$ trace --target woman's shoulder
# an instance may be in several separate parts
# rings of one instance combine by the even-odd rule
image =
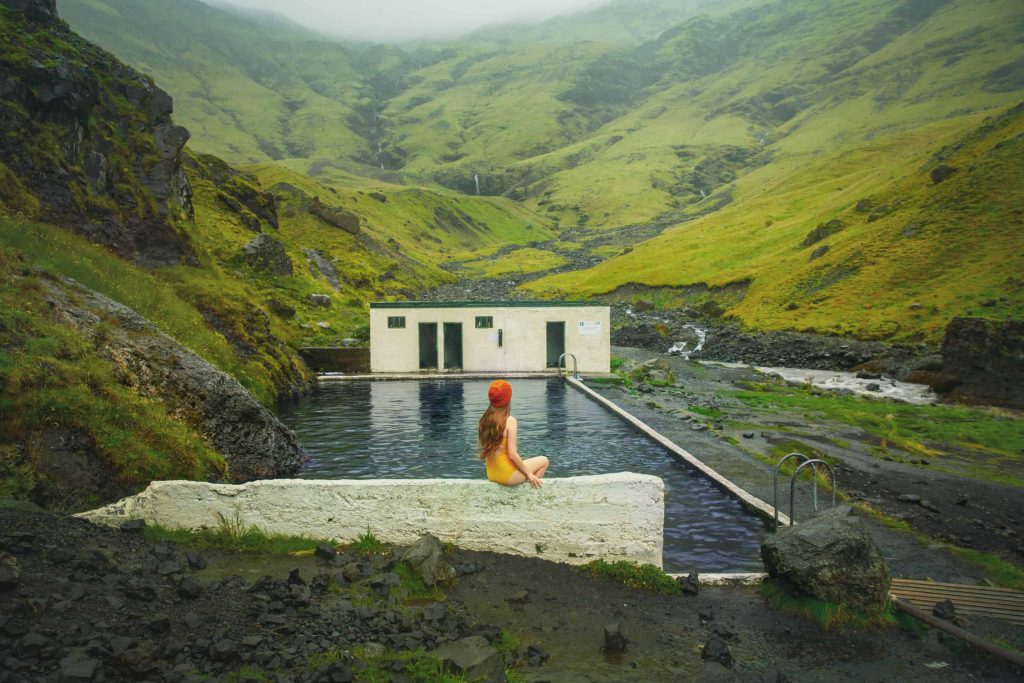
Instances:
[[[515,428],[517,425],[517,419],[513,416],[510,415],[506,421],[506,428]]]

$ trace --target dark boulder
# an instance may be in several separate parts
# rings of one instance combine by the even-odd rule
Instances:
[[[827,245],[821,245],[813,251],[809,257],[808,261],[813,261],[823,256],[828,252],[830,247]]]
[[[17,561],[14,556],[5,553],[0,555],[0,589],[11,589],[16,587],[20,580],[21,574],[21,570]]]
[[[357,216],[341,209],[323,204],[318,197],[314,197],[308,207],[309,213],[318,217],[329,225],[339,228],[353,235],[360,233],[360,222]]]
[[[805,238],[802,243],[802,246],[807,247],[812,245],[840,231],[846,227],[845,223],[839,219],[831,219],[831,220],[821,223],[812,230]]]
[[[277,276],[290,276],[293,272],[292,262],[285,251],[283,243],[269,235],[261,233],[243,247],[244,261],[257,270]]]
[[[455,577],[455,571],[452,566],[445,561],[443,548],[441,542],[433,535],[427,534],[420,537],[417,541],[402,552],[399,559],[409,564],[423,579],[428,586],[451,582]]]
[[[948,325],[941,344],[942,370],[935,378],[933,388],[952,400],[984,403],[1020,409],[1024,407],[1024,320],[1011,320],[999,321],[980,318],[956,317]]]
[[[948,165],[943,164],[933,168],[930,172],[930,176],[933,183],[937,185],[945,180],[955,173],[957,170],[956,168]]]
[[[477,681],[481,683],[503,683],[506,679],[501,658],[496,649],[482,636],[471,636],[442,645],[431,654],[441,661],[445,669],[464,676],[468,680]]]
[[[311,249],[307,249],[302,251],[310,260],[310,271],[313,276],[322,275],[335,290],[340,290],[340,282],[336,268],[321,251]]]
[[[604,643],[603,650],[608,653],[621,653],[625,652],[628,646],[628,640],[622,631],[619,623],[613,623],[604,626]]]
[[[160,398],[187,424],[206,437],[211,446],[225,457],[233,481],[291,475],[297,471],[304,455],[296,437],[272,412],[262,405],[235,379],[182,346],[132,309],[65,278],[48,284],[45,299],[56,319],[69,325],[90,341],[103,334],[102,344],[96,345],[113,365],[119,380],[146,395]],[[115,499],[129,492],[110,489],[95,492],[102,499]]]
[[[703,660],[716,662],[724,666],[731,666],[732,662],[732,656],[728,646],[722,638],[716,635],[711,635],[705,642],[701,651],[701,657]]]
[[[56,0],[0,0],[0,4],[14,11],[23,13],[32,20],[40,22],[52,22],[58,20],[58,15],[56,7]]]
[[[824,512],[799,525],[781,528],[776,534],[768,537],[761,547],[761,553],[766,569],[770,576],[781,581],[800,592],[822,600],[854,607],[870,612],[876,612],[884,608],[887,603],[891,574],[861,519],[853,515],[850,506],[840,506]]]

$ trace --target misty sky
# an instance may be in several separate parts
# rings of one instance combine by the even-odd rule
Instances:
[[[458,36],[484,25],[524,20],[539,20],[562,14],[567,14],[585,7],[607,4],[609,0],[308,0],[226,0],[238,6],[273,10],[299,23],[322,32],[339,35],[347,38],[374,41],[386,41]]]

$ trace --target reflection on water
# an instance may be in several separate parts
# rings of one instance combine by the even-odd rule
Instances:
[[[666,571],[759,571],[758,548],[764,531],[759,519],[675,459],[662,448],[581,393],[558,380],[515,380],[511,413],[519,419],[519,445],[522,456],[547,455],[552,461],[547,477],[561,477],[627,471],[660,476],[666,485],[664,562]],[[307,478],[485,478],[485,466],[477,459],[476,424],[487,404],[486,380],[428,380],[420,381],[355,381],[322,383],[308,399],[280,408],[280,418],[295,430],[312,460],[300,476]]]

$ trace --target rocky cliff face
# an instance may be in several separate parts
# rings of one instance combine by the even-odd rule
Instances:
[[[185,237],[175,226],[176,221],[192,217],[191,188],[181,166],[180,151],[190,136],[187,130],[171,123],[172,101],[169,95],[155,86],[149,78],[121,64],[110,55],[74,34],[57,16],[55,0],[0,0],[0,41],[5,45],[0,55],[0,203],[29,217],[66,226],[144,265],[152,266],[191,261],[194,257]]]
[[[57,319],[77,330],[86,340],[98,342],[96,346],[113,366],[120,381],[140,394],[157,398],[170,407],[172,413],[198,432],[228,463],[230,480],[238,482],[255,479],[293,475],[305,457],[294,433],[258,402],[234,378],[211,365],[178,343],[136,312],[67,278],[47,281],[46,303]]]
[[[946,392],[950,399],[1006,406],[1019,409],[1024,408],[1024,321],[1018,320],[997,321],[978,318],[963,318],[957,317],[948,324],[941,348],[943,363],[942,371],[935,383],[938,390]]]

